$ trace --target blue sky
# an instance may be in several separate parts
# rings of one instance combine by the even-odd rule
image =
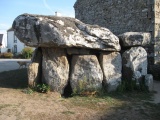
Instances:
[[[54,15],[56,11],[59,12],[64,16],[74,17],[74,9],[73,7],[76,0],[0,0],[0,30],[6,30],[10,28],[12,24],[14,19],[19,15],[25,13],[35,14],[50,15]]]

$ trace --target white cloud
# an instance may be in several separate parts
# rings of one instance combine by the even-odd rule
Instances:
[[[44,5],[49,11],[50,9],[50,12],[54,13],[54,12],[51,8],[47,3],[47,0],[43,0]]]

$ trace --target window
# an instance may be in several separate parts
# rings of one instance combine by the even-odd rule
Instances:
[[[17,43],[17,36],[16,38],[15,33],[13,33],[13,42],[16,43]]]
[[[14,43],[17,43],[17,38],[14,34]]]
[[[14,45],[14,53],[17,53],[17,45]]]

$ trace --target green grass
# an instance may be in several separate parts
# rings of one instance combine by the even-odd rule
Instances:
[[[62,114],[68,115],[75,114],[74,112],[70,111],[63,111]]]
[[[118,113],[119,117],[123,117],[119,111],[122,112],[124,111],[125,114],[130,115],[129,112],[136,112],[137,116],[143,116],[140,118],[148,118],[148,120],[159,120],[160,116],[160,104],[158,104],[150,103],[153,93],[139,92],[133,91],[135,92],[115,93],[117,92],[103,94],[99,96],[84,97],[80,96],[75,96],[65,99],[63,98],[59,99],[59,102],[68,108],[80,107],[97,111],[105,114],[110,110],[112,110],[112,114],[110,114],[111,118],[115,118]],[[23,92],[29,94],[33,92],[32,90],[28,88],[27,71],[27,69],[16,69],[18,70],[14,70],[0,73],[0,87],[2,88],[6,88],[23,89]],[[52,97],[48,98],[47,94],[36,93],[37,97],[37,99],[41,99],[41,96],[45,96],[45,100],[47,103],[47,99],[49,99]],[[69,110],[65,111],[60,112],[65,115],[73,115],[77,113],[74,111],[75,112]],[[8,107],[13,106],[13,105],[4,104],[0,104],[0,110],[1,110]]]
[[[4,108],[12,106],[13,105],[7,104],[0,104],[0,110]]]
[[[0,74],[0,87],[5,88],[9,88],[20,89],[27,88],[28,84],[27,71],[26,67],[25,69],[20,69],[8,71],[2,72]]]

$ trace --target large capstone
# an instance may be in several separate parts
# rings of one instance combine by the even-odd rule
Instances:
[[[72,89],[74,93],[79,93],[83,91],[97,90],[102,88],[103,74],[103,73],[99,64],[97,57],[94,55],[74,55],[72,59],[71,68],[70,81]]]
[[[144,46],[149,45],[151,41],[151,37],[150,33],[140,32],[127,32],[119,35],[118,36],[120,40],[120,42],[123,47],[127,47],[140,46]]]
[[[69,74],[69,66],[64,49],[52,48],[42,48],[43,57],[42,66],[42,71],[44,78],[43,82],[49,85],[50,86],[52,91],[58,92],[62,94],[63,94],[65,86],[67,85]]]
[[[145,49],[141,47],[132,47],[132,48],[124,52],[122,56],[122,60],[123,64],[122,63],[123,69],[123,79],[128,80],[137,80],[135,81],[139,80],[147,74],[147,53]]]
[[[103,71],[104,77],[104,85],[108,92],[115,91],[120,84],[121,82],[122,72],[121,74],[122,68],[122,59],[120,53],[116,52],[105,52],[107,53],[102,53],[100,56],[100,63]]]
[[[108,51],[120,51],[121,47],[120,49],[119,41],[118,37],[113,34],[109,29],[95,25],[91,25],[85,24],[78,20],[78,19],[66,17],[49,16],[35,15],[28,14],[24,14],[19,16],[14,20],[13,26],[12,26],[14,30],[17,37],[18,37],[20,41],[24,42],[27,46],[42,47],[71,47],[77,47],[95,49],[103,50]]]

